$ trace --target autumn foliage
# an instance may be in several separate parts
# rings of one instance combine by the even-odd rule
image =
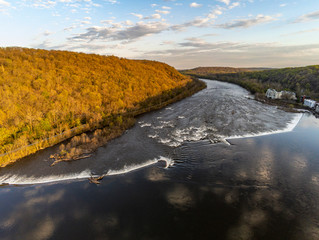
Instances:
[[[73,129],[79,133],[86,131],[101,125],[103,122],[110,126],[115,125],[122,125],[123,118],[118,114],[141,110],[150,98],[156,99],[156,104],[161,103],[161,94],[169,95],[173,89],[184,87],[191,82],[190,78],[184,76],[168,65],[159,62],[142,60],[131,60],[110,56],[104,56],[63,51],[53,51],[19,48],[0,48],[0,155],[33,143],[37,141],[57,136]]]

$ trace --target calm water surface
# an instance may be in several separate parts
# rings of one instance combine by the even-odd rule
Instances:
[[[275,107],[264,105],[250,99],[248,92],[234,85],[209,80],[207,89],[191,97],[162,110],[147,114],[139,118],[137,125],[118,138],[98,150],[91,159],[69,163],[61,163],[51,168],[48,157],[54,149],[47,149],[5,169],[0,169],[0,182],[11,184],[0,187],[0,239],[319,239],[319,120],[310,115],[301,115],[282,112]],[[108,173],[100,185],[90,184],[87,179],[89,175]],[[255,137],[235,138],[239,136],[253,136]]]

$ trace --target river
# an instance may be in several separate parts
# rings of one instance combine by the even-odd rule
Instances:
[[[163,109],[146,114],[138,118],[137,124],[123,135],[97,150],[91,158],[73,162],[62,162],[50,168],[52,161],[48,158],[59,146],[43,150],[8,167],[0,170],[0,185],[0,235],[0,239],[208,239],[319,239],[319,213],[317,203],[319,199],[319,120],[308,114],[287,113],[273,106],[269,106],[256,101],[247,91],[233,84],[205,80],[207,84],[207,89]],[[90,184],[87,177],[107,174],[100,185]]]

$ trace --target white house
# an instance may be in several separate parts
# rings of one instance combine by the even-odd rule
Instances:
[[[281,92],[278,92],[274,89],[268,89],[266,93],[266,97],[268,98],[275,99],[280,99],[281,97]]]
[[[293,100],[297,100],[296,94],[294,92],[286,91],[281,91],[281,99]]]
[[[294,92],[286,91],[277,92],[275,89],[268,89],[266,93],[266,97],[268,98],[275,99],[282,99],[293,100],[297,100],[296,94]]]
[[[305,99],[304,102],[304,106],[306,106],[310,108],[315,108],[316,104],[316,101],[309,99]]]

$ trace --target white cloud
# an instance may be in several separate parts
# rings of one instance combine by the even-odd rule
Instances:
[[[231,4],[230,3],[230,0],[218,0],[218,1],[223,3],[227,5]]]
[[[143,18],[146,19],[160,19],[161,17],[161,15],[157,13],[155,14],[151,14],[153,15]]]
[[[53,34],[53,33],[47,30],[43,33],[44,36],[48,36],[52,34]]]
[[[187,22],[186,22],[182,24],[174,25],[170,28],[175,31],[179,31],[184,30],[189,27],[207,27],[212,25],[213,23],[210,18],[206,17],[207,18],[195,18],[194,20]]]
[[[165,14],[165,15],[170,13],[170,11],[162,10],[154,10],[158,13]]]
[[[10,5],[10,3],[3,0],[0,0],[0,8],[6,6],[4,7],[9,7]]]
[[[295,23],[304,22],[319,20],[319,11],[314,11],[316,12],[312,12],[301,16],[295,20]]]
[[[193,68],[201,65],[243,67],[279,67],[312,65],[317,63],[319,48],[319,44],[286,45],[275,43],[266,43],[224,42],[207,42],[198,38],[188,38],[187,41],[179,43],[180,49],[175,46],[169,49],[153,51],[144,53],[140,58],[148,58],[163,61],[180,69]]]
[[[76,28],[75,26],[72,26],[64,28],[64,31],[71,31]]]
[[[63,4],[67,7],[72,8],[82,8],[83,11],[86,7],[86,10],[89,10],[90,7],[101,7],[101,5],[96,3],[91,0],[27,0],[23,0],[23,4],[26,6],[30,6],[35,8],[39,8],[42,9],[47,8],[47,9],[56,7],[59,4]],[[115,0],[104,0],[106,1],[113,4],[118,2]],[[0,1],[4,1],[5,0],[0,0]]]
[[[117,29],[123,28],[122,24],[120,23],[113,23],[112,26],[112,28]]]
[[[91,24],[91,22],[89,21],[81,21],[81,24]]]
[[[222,15],[223,12],[222,12],[220,8],[216,9],[212,11],[208,14],[208,18],[215,19],[219,16],[217,15]]]
[[[7,9],[8,8],[12,5],[8,2],[3,0],[0,0],[0,13],[6,13]]]
[[[240,6],[240,2],[234,2],[227,8],[232,9],[236,7]]]
[[[192,3],[188,6],[195,8],[202,7],[202,4],[199,4],[195,2]]]
[[[284,4],[280,4],[280,7],[286,7],[287,5],[285,2]]]
[[[217,6],[217,8],[213,10],[205,16],[203,17],[196,17],[196,18],[192,20],[181,24],[174,25],[170,28],[175,31],[180,31],[184,30],[189,27],[201,27],[199,28],[205,27],[209,27],[213,25],[215,20],[219,15],[223,14],[222,10],[224,10],[226,9],[219,6]]]
[[[112,4],[115,4],[119,2],[116,0],[105,0],[108,2]]]
[[[151,4],[151,7],[155,7],[159,5],[157,4]]]
[[[161,45],[173,45],[176,43],[173,41],[163,41]]]
[[[217,26],[217,27],[227,29],[242,28],[246,28],[263,23],[271,22],[276,20],[276,18],[272,16],[267,16],[260,14],[255,17],[256,18],[244,19],[240,19],[230,22],[218,25]]]
[[[132,21],[128,20],[127,20],[122,23],[125,25],[130,26],[134,25]]]
[[[57,3],[56,1],[48,0],[34,0],[32,4],[32,7],[39,8],[50,8],[54,7]]]
[[[143,17],[143,15],[142,14],[132,13],[130,14],[140,19],[144,18]]]
[[[169,10],[172,8],[167,6],[162,6],[162,9]]]
[[[84,17],[84,19],[89,20],[91,20],[91,17]]]
[[[163,22],[150,22],[146,23],[142,22],[139,22],[134,25],[123,28],[120,27],[116,28],[114,23],[112,27],[100,27],[98,26],[87,28],[85,33],[79,34],[71,38],[70,40],[87,41],[101,40],[122,41],[130,42],[139,38],[153,34],[159,33],[165,30],[168,30],[168,24]]]
[[[315,28],[307,30],[305,30],[291,33],[285,34],[280,35],[282,36],[287,36],[296,35],[308,33],[315,32],[319,32],[319,28]]]
[[[101,20],[100,22],[103,24],[112,24],[113,22],[113,20]]]

